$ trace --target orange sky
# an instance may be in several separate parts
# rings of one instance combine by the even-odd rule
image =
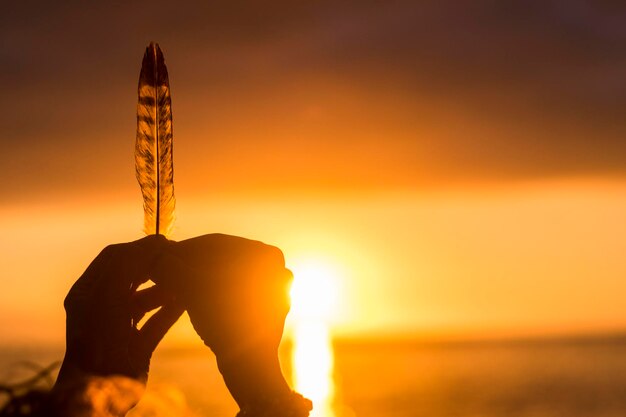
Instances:
[[[175,181],[179,216],[174,239],[212,232],[237,234],[281,246],[289,259],[312,255],[337,265],[342,291],[335,327],[340,334],[410,333],[415,334],[501,335],[620,330],[626,328],[626,310],[619,298],[625,289],[626,140],[625,26],[620,24],[624,9],[618,5],[588,5],[556,1],[521,2],[501,7],[486,1],[463,7],[452,1],[419,3],[399,1],[382,4],[321,2],[309,5],[274,2],[237,7],[190,2],[146,8],[140,2],[114,7],[78,3],[55,7],[42,2],[35,10],[22,2],[9,5],[0,17],[2,78],[7,81],[1,104],[4,190],[0,199],[1,254],[0,341],[61,340],[63,332],[62,300],[67,289],[104,245],[141,237],[141,196],[133,172],[136,86],[143,50],[151,39],[161,43],[170,73],[174,119]],[[191,337],[189,327],[182,327],[179,338]]]
[[[512,187],[489,187],[417,194],[398,192],[344,196],[290,195],[244,196],[212,195],[205,199],[179,193],[178,220],[173,238],[179,239],[216,231],[257,238],[284,248],[287,261],[308,256],[335,267],[341,289],[338,312],[333,321],[337,333],[368,335],[383,333],[474,337],[620,330],[626,326],[626,311],[621,297],[626,289],[623,255],[626,244],[626,223],[622,220],[626,207],[626,181],[572,179],[529,183]],[[7,341],[39,339],[58,341],[63,333],[63,311],[61,305],[65,292],[99,250],[109,242],[127,241],[141,237],[141,211],[138,193],[121,193],[116,201],[71,201],[3,208],[0,222],[7,239],[2,241],[4,290],[0,295],[0,337]],[[179,340],[195,340],[190,326],[181,326],[175,332]]]

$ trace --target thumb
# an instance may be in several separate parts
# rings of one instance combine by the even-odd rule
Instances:
[[[142,349],[150,356],[164,336],[168,331],[181,316],[185,309],[181,306],[177,304],[166,304],[157,311],[153,316],[149,318],[139,331],[138,337]]]

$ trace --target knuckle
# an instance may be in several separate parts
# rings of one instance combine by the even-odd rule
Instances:
[[[78,304],[75,296],[74,296],[71,291],[65,298],[63,302],[64,309],[68,314],[74,312],[77,308],[77,304]]]
[[[283,276],[285,280],[290,286],[294,279],[294,275],[293,273],[290,269],[286,268],[285,267]]]
[[[111,255],[119,252],[121,248],[122,244],[109,244],[111,245],[107,245],[102,251],[101,254],[106,255]]]
[[[269,245],[266,245],[266,255],[269,260],[271,260],[272,263],[281,267],[284,267],[285,263],[284,255],[282,251],[277,247]]]
[[[113,259],[121,257],[124,253],[128,251],[129,247],[129,243],[119,243],[115,244],[111,244],[107,246],[103,249],[99,255],[99,257],[105,258],[110,259],[108,258],[113,258]]]
[[[116,245],[108,245],[101,251],[97,258],[108,258],[112,256],[114,254]]]

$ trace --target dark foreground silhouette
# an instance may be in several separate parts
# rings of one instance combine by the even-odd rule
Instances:
[[[230,392],[240,408],[239,416],[297,417],[308,416],[312,403],[289,388],[280,370],[277,351],[282,336],[284,321],[289,309],[288,288],[293,276],[285,267],[282,252],[278,249],[260,242],[227,235],[211,234],[180,242],[169,241],[161,236],[150,236],[134,242],[108,246],[93,261],[69,291],[64,304],[67,313],[66,330],[66,353],[56,382],[48,395],[39,390],[16,396],[0,411],[0,416],[30,415],[68,417],[123,417],[140,399],[147,383],[152,353],[163,337],[184,311],[188,311],[193,326],[204,342],[215,353],[219,369]],[[146,313],[159,308],[138,330],[137,324]],[[152,287],[138,291],[139,286],[151,279],[157,284]]]

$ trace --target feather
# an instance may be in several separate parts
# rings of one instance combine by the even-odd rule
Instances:
[[[157,44],[151,43],[146,49],[143,59],[138,88],[137,127],[135,158],[136,176],[141,188],[144,204],[144,230],[146,234],[158,234],[167,235],[171,230],[173,224],[175,203],[173,180],[173,145],[171,100],[167,70],[161,50]]]

